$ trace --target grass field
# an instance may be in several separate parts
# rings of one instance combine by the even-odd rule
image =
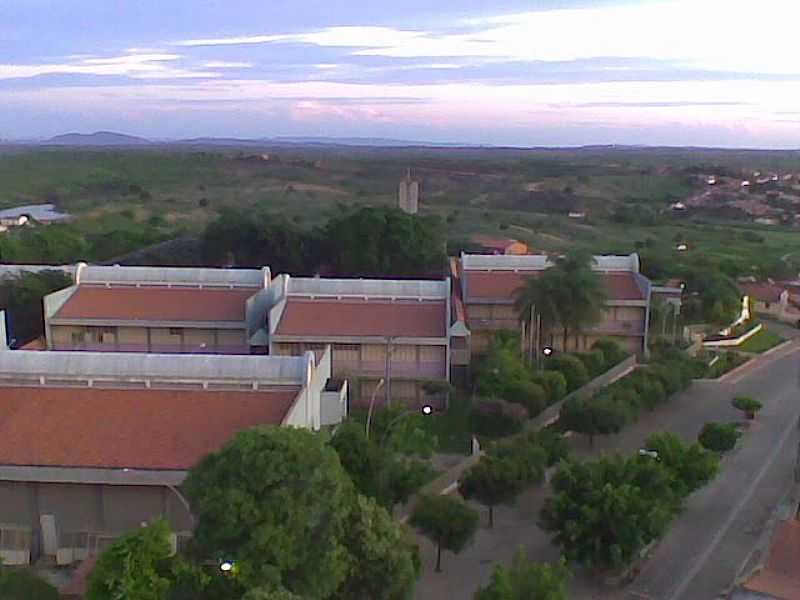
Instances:
[[[737,349],[743,352],[758,353],[762,353],[776,346],[785,340],[784,338],[765,327],[762,330],[741,344]]]
[[[162,147],[144,150],[30,149],[0,152],[0,208],[36,202],[52,202],[78,218],[77,226],[84,235],[100,235],[137,227],[152,229],[156,240],[198,233],[222,208],[260,209],[289,219],[302,228],[315,227],[348,205],[393,206],[398,183],[409,167],[422,186],[421,212],[445,218],[450,240],[465,240],[477,234],[517,238],[528,243],[534,251],[560,251],[576,245],[601,253],[638,251],[644,256],[658,254],[689,262],[702,257],[718,262],[728,261],[743,272],[766,257],[800,256],[800,235],[793,229],[670,215],[668,205],[696,191],[697,179],[691,174],[704,167],[717,170],[800,168],[794,153],[595,148],[580,150],[426,149],[292,148],[200,149]],[[647,220],[621,223],[613,217],[617,208],[634,206],[649,211]],[[571,220],[566,214],[571,207],[587,211],[586,220]],[[680,257],[675,249],[677,243],[688,243],[689,251]]]

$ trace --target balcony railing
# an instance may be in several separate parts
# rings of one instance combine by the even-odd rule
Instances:
[[[390,368],[391,377],[400,377],[416,379],[439,379],[446,377],[446,361],[428,362],[400,362],[392,361]],[[335,377],[344,375],[376,377],[384,377],[386,373],[386,361],[337,360],[334,354],[333,367],[333,373]]]

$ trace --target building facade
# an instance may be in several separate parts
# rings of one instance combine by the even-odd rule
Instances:
[[[48,350],[127,352],[235,354],[266,353],[267,342],[263,322],[268,303],[269,270],[130,267],[101,267],[78,265],[74,277],[75,285],[47,296],[44,302],[45,332]]]
[[[381,395],[411,405],[444,400],[439,393],[429,393],[431,382],[448,382],[450,377],[450,281],[409,281],[391,280],[295,278],[283,274],[274,280],[276,302],[269,313],[270,355],[299,355],[309,350],[316,351],[330,344],[332,350],[332,378],[348,379],[351,389],[351,400],[357,404],[367,404],[383,379]]]
[[[502,330],[520,331],[520,319],[514,307],[515,293],[529,277],[536,277],[553,264],[547,255],[529,255],[525,256],[462,254],[459,261],[458,270],[470,339],[470,348],[473,355],[485,352],[495,332]],[[651,285],[648,279],[639,273],[639,261],[636,253],[628,256],[596,256],[593,268],[601,277],[607,296],[606,306],[602,320],[587,330],[570,334],[566,341],[554,327],[543,342],[559,351],[586,351],[600,338],[614,339],[624,350],[641,355],[646,353]]]
[[[74,352],[32,352],[0,350],[0,524],[0,528],[18,533],[12,539],[29,541],[0,549],[6,563],[11,558],[19,564],[41,555],[52,556],[62,565],[81,560],[121,533],[163,515],[174,530],[189,535],[193,520],[180,487],[190,468],[204,456],[220,448],[238,431],[260,425],[279,425],[318,429],[327,423],[341,421],[343,414],[336,415],[338,399],[325,396],[330,373],[330,351],[297,357],[171,355]]]

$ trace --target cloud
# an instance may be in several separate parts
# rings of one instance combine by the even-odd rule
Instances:
[[[247,62],[225,61],[210,61],[206,62],[201,65],[205,68],[214,69],[224,69],[251,68],[254,66],[253,63]]]
[[[219,73],[181,68],[173,65],[183,57],[179,54],[152,53],[148,54],[132,54],[110,57],[73,57],[72,62],[35,64],[0,64],[0,79],[22,79],[48,75],[62,74],[116,76],[125,76],[136,79],[165,79],[210,78],[219,77]]]

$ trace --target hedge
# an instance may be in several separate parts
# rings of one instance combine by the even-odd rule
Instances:
[[[572,392],[589,382],[590,377],[587,369],[581,360],[574,356],[566,354],[559,354],[546,359],[544,366],[546,370],[557,371],[561,373],[565,378],[567,383],[567,391]]]
[[[705,424],[698,437],[699,443],[706,449],[721,453],[731,450],[735,445],[741,434],[736,428],[735,424],[726,424],[714,422],[710,422]]]

